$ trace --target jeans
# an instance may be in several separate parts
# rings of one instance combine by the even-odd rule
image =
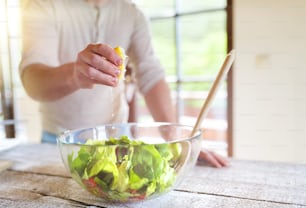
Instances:
[[[42,133],[42,141],[40,142],[45,143],[49,143],[56,144],[57,142],[56,137],[57,139],[57,135],[44,131]]]

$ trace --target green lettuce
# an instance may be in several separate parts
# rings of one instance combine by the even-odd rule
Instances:
[[[70,170],[73,178],[84,187],[88,190],[97,195],[108,199],[120,201],[125,201],[130,199],[137,200],[143,199],[157,193],[161,193],[168,190],[174,184],[176,177],[176,172],[174,168],[175,164],[180,158],[181,148],[179,143],[151,144],[146,144],[140,141],[131,140],[125,135],[120,138],[113,138],[103,141],[89,139],[79,150],[76,155],[74,152],[68,155],[68,161]]]

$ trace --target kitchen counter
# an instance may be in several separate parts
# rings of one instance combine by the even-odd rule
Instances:
[[[141,202],[123,204],[119,203],[109,203],[92,195],[83,189],[74,181],[70,177],[68,171],[64,168],[57,145],[43,144],[33,144],[31,145],[19,145],[12,149],[0,153],[0,160],[8,160],[12,162],[12,166],[0,173],[0,207],[57,207],[84,207],[143,208],[148,207],[152,208],[203,207],[207,208],[214,207],[249,207],[253,208],[274,207],[283,207],[306,208],[306,165],[302,164],[279,163],[274,162],[231,160],[231,167],[220,169],[213,168],[206,166],[196,166],[186,179],[174,190],[160,197]]]

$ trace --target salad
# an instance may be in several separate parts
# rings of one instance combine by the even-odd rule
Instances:
[[[119,201],[142,200],[154,194],[158,194],[167,191],[172,186],[176,179],[176,172],[175,167],[180,159],[181,147],[179,143],[147,144],[141,141],[131,140],[125,135],[120,138],[113,138],[103,141],[90,139],[81,147],[77,153],[73,152],[68,155],[68,163],[72,177],[80,184],[89,191],[98,196],[115,201]]]

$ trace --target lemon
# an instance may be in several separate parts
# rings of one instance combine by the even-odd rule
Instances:
[[[114,48],[115,52],[120,56],[122,60],[122,64],[119,67],[120,72],[119,77],[118,75],[119,80],[123,78],[125,73],[125,60],[127,56],[125,55],[125,51],[122,47],[118,46]]]

